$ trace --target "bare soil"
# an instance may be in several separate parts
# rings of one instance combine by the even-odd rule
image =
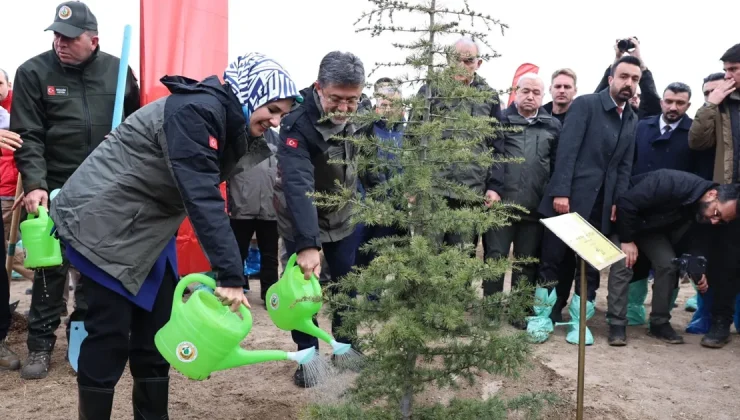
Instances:
[[[700,419],[727,420],[740,418],[740,407],[737,402],[740,385],[737,366],[740,340],[733,331],[733,342],[719,351],[699,347],[700,336],[685,335],[686,345],[668,345],[646,336],[644,326],[628,328],[628,347],[610,348],[606,342],[607,328],[605,320],[606,278],[597,299],[597,313],[589,322],[596,343],[586,349],[585,418],[605,420]],[[289,362],[272,362],[215,373],[206,381],[190,381],[172,370],[170,401],[170,416],[174,419],[299,419],[302,408],[310,401],[332,400],[330,395],[318,395],[325,391],[297,389],[291,381],[295,365]],[[557,420],[575,418],[577,363],[577,347],[565,342],[565,327],[559,327],[546,343],[536,346],[534,364],[517,379],[482,376],[474,387],[465,386],[457,392],[446,390],[430,390],[419,398],[420,403],[448,402],[452,397],[484,398],[494,394],[509,398],[527,392],[550,391],[560,397],[560,402],[546,411],[542,418]],[[57,331],[58,340],[49,377],[43,380],[23,381],[17,372],[0,372],[0,419],[48,420],[77,418],[77,388],[74,372],[63,357],[67,347],[63,324]],[[253,281],[250,295],[254,324],[252,332],[242,345],[247,348],[293,350],[293,344],[288,333],[279,330],[272,325],[258,297],[259,282]],[[131,419],[131,377],[127,370],[116,388],[113,419]],[[10,347],[23,358],[27,355],[25,325],[21,316],[13,326],[9,339]],[[684,329],[692,314],[683,311],[683,303],[693,292],[689,285],[683,285],[678,300],[679,307],[673,310],[673,326],[680,330]],[[26,281],[12,281],[11,300],[20,299],[19,312],[26,312],[31,299],[23,293],[31,284]],[[335,378],[338,389],[351,382],[351,377]],[[512,419],[521,417],[512,412]],[[324,317],[321,325],[328,325]]]

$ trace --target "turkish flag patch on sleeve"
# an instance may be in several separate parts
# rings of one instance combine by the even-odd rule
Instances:
[[[297,148],[298,146],[298,140],[294,138],[287,138],[286,143],[286,145],[292,148]]]
[[[218,150],[218,143],[217,139],[210,135],[208,139],[209,147],[215,150]]]

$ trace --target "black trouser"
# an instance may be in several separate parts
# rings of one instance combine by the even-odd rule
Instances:
[[[374,239],[378,239],[387,237],[404,235],[404,233],[395,227],[389,226],[382,226],[378,225],[370,226],[362,226],[358,224],[358,230],[355,234],[357,235],[357,249],[355,259],[355,266],[360,267],[367,267],[377,255],[373,252],[365,252],[358,249],[368,242]]]
[[[260,220],[256,219],[231,219],[231,225],[232,229],[235,233],[242,260],[247,259],[252,237],[255,232],[260,253],[260,297],[265,301],[265,295],[268,288],[278,281],[278,238],[277,221]],[[248,281],[245,288],[249,289]]]
[[[350,272],[355,261],[356,246],[352,246],[357,242],[353,234],[339,241],[322,243],[323,252],[327,262],[331,269],[330,292],[337,293],[336,285],[344,276]],[[293,340],[297,345],[299,350],[314,347],[318,349],[319,343],[317,338],[299,331],[293,330],[291,333]],[[341,337],[337,333],[342,324],[342,317],[339,310],[332,310],[332,334],[336,341],[344,343],[352,343],[351,337]],[[289,256],[295,253],[295,243],[284,239],[285,248]],[[352,298],[356,297],[356,292],[352,291],[347,294]],[[318,326],[318,321],[314,317],[314,324]]]
[[[547,228],[546,228],[542,241],[539,275],[541,284],[548,283],[556,283],[556,293],[560,302],[567,302],[575,278],[580,278],[581,262],[576,260],[576,253]],[[600,272],[586,262],[587,294],[587,300],[595,301],[596,292],[600,284]],[[587,221],[597,230],[601,230],[601,215],[603,204],[602,199],[598,199]],[[575,294],[580,296],[580,287],[575,287]]]
[[[83,274],[80,281],[84,284],[85,298],[89,306],[84,320],[85,328],[88,334],[81,346],[77,379],[79,385],[94,388],[113,389],[119,380],[128,361],[132,376],[136,379],[168,377],[169,365],[159,352],[154,343],[154,335],[169,321],[177,278],[168,264],[151,313],[146,311],[119,294],[97,283]]]
[[[28,332],[27,345],[29,351],[42,351],[51,352],[54,348],[56,340],[55,332],[61,321],[61,314],[65,304],[64,299],[64,292],[68,284],[67,274],[70,264],[66,257],[65,246],[61,243],[61,250],[64,263],[60,266],[35,270],[28,324]],[[82,321],[85,317],[86,305],[82,287],[82,282],[78,282],[74,293],[75,303],[74,310],[70,317],[70,321]],[[69,338],[69,324],[66,331]]]
[[[530,257],[539,258],[544,227],[539,221],[521,220],[496,230],[491,230],[485,233],[483,239],[483,244],[485,252],[485,259],[496,259],[508,257],[512,241],[514,247],[513,251],[515,259]],[[522,281],[528,281],[533,285],[537,280],[537,264],[525,264],[521,269],[512,273],[512,289],[518,287]],[[484,296],[489,296],[495,293],[503,291],[504,274],[497,279],[483,282],[483,290]]]
[[[724,318],[731,321],[735,311],[735,299],[740,290],[740,220],[726,225],[712,227],[712,235],[708,251],[707,279],[712,289],[713,299],[710,311],[713,319]]]
[[[0,275],[0,341],[3,341],[7,336],[8,331],[10,327],[12,316],[9,305],[10,295],[10,288],[9,279],[4,266]],[[6,255],[5,243],[3,240],[2,247],[2,255]],[[4,226],[0,226],[0,233],[4,239]]]

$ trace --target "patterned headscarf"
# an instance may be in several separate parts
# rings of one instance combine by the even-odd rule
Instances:
[[[253,52],[239,57],[227,67],[224,73],[224,80],[229,83],[233,92],[242,104],[245,116],[247,120],[255,110],[269,102],[281,99],[292,98],[299,102],[304,101],[290,76],[279,63],[260,53]]]

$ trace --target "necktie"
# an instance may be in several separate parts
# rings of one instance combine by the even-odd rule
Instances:
[[[666,135],[670,134],[670,133],[672,130],[673,129],[669,126],[665,126],[664,133]]]
[[[621,117],[623,112],[623,109],[619,107],[616,108],[616,109],[619,116]]]

